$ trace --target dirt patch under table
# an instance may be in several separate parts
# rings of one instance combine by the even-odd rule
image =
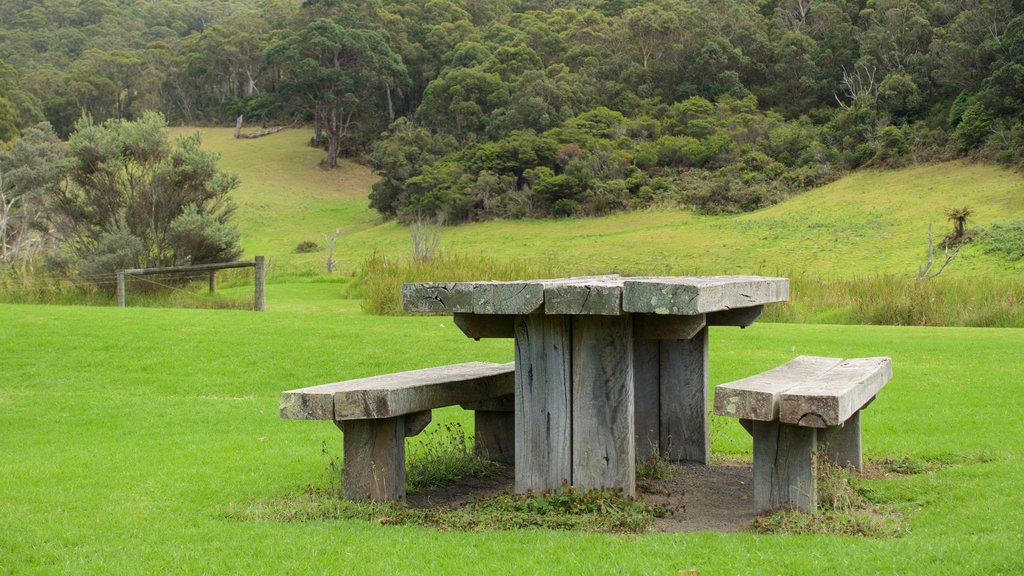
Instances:
[[[647,503],[665,508],[669,515],[654,520],[654,529],[663,532],[683,532],[706,531],[735,532],[747,529],[755,517],[753,510],[752,466],[741,463],[730,463],[708,466],[686,464],[675,466],[673,474],[663,479],[640,479],[637,484],[638,496]],[[412,508],[457,507],[512,491],[515,472],[507,467],[485,478],[466,478],[447,486],[408,495],[408,503]]]

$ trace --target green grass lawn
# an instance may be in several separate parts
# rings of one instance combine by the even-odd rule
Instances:
[[[906,514],[907,535],[897,539],[704,533],[621,535],[535,531],[462,533],[372,524],[364,521],[252,522],[228,518],[229,507],[326,483],[323,447],[340,456],[342,435],[329,423],[281,421],[276,414],[280,390],[387,372],[471,360],[508,361],[513,355],[510,341],[469,341],[444,317],[374,317],[358,314],[358,303],[342,300],[329,309],[302,310],[302,300],[344,286],[293,283],[269,286],[295,303],[273,306],[266,312],[0,305],[0,574],[197,573],[390,574],[394,573],[521,574],[676,574],[695,569],[700,574],[1012,574],[1024,572],[1024,451],[1019,442],[1024,401],[1024,330],[756,324],[746,330],[715,328],[711,336],[711,378],[715,384],[766,369],[800,354],[844,356],[891,355],[896,375],[863,417],[866,457],[907,457],[953,464],[930,473],[862,482],[872,499]],[[719,453],[749,456],[750,440],[734,421],[715,426],[714,449]],[[470,425],[465,412],[448,408],[435,414],[434,426],[455,420]]]
[[[567,273],[619,272],[624,274],[671,273],[808,273],[823,277],[854,277],[883,273],[913,275],[926,258],[928,224],[933,224],[937,240],[950,228],[943,210],[964,205],[973,209],[978,226],[1024,218],[1024,179],[1020,174],[990,165],[953,162],[886,171],[864,170],[770,208],[742,215],[701,216],[676,209],[656,209],[585,219],[500,221],[448,227],[443,234],[443,248],[455,252],[546,261]],[[267,255],[279,272],[322,268],[326,251],[296,255],[293,248],[306,239],[324,245],[322,234],[341,228],[335,257],[342,275],[351,275],[367,255],[375,251],[391,256],[411,253],[409,231],[393,222],[385,222],[368,207],[367,196],[375,177],[367,167],[345,161],[339,170],[327,171],[318,166],[324,152],[306,146],[310,131],[298,128],[255,140],[234,140],[231,128],[202,129],[204,146],[222,153],[221,166],[240,175],[242,184],[235,197],[240,206],[237,219],[246,253]],[[943,274],[966,277],[982,274],[1019,276],[1024,262],[1011,265],[971,247]],[[175,135],[190,129],[173,129]]]

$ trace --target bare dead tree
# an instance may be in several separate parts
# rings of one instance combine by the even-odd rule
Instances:
[[[928,241],[928,257],[925,266],[919,266],[918,281],[926,281],[939,275],[957,256],[962,244],[957,244],[951,247],[948,240],[944,242],[945,259],[936,272],[928,273],[934,263],[933,246],[933,242],[931,226],[929,224]]]
[[[419,216],[410,224],[410,231],[412,242],[414,262],[429,262],[435,255],[440,245],[440,232],[446,220],[446,214],[439,210],[434,218]]]
[[[323,234],[323,238],[328,244],[328,254],[326,260],[326,267],[327,273],[333,273],[335,262],[333,257],[336,241],[340,233],[340,228],[336,228],[332,236],[328,238],[327,234]]]
[[[4,189],[4,181],[2,169],[0,172],[0,259],[7,261],[10,249],[8,239],[8,228],[14,206],[19,198],[17,197],[7,198]]]
[[[839,94],[834,94],[836,101],[843,109],[848,109],[851,104],[862,98],[869,98],[872,102],[877,101],[878,93],[878,85],[876,81],[877,67],[857,64],[851,73],[844,66],[842,82],[843,90],[842,99]]]

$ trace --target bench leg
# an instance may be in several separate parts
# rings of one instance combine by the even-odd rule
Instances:
[[[399,501],[405,500],[405,417],[400,417],[366,420],[346,420],[340,423],[344,436],[344,492],[346,499],[353,501],[378,500]]]
[[[818,431],[818,441],[822,444],[825,457],[840,467],[850,468],[862,473],[863,465],[860,417],[859,410],[851,416],[842,426],[828,427]]]
[[[474,450],[477,454],[490,460],[510,465],[514,465],[515,441],[515,416],[513,411],[489,411],[477,410],[474,414],[474,423],[475,429],[474,440]]]
[[[814,512],[817,502],[816,479],[816,429],[771,422],[753,421],[754,462],[754,494],[755,512],[760,513],[783,507],[793,508],[805,512]]]

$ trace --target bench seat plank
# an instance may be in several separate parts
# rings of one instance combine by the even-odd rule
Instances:
[[[779,412],[780,396],[797,382],[801,382],[820,376],[841,363],[843,359],[806,356],[800,356],[795,359],[774,369],[736,381],[720,385],[715,388],[714,412],[719,415],[748,420],[771,421],[778,418]]]
[[[809,378],[781,393],[779,420],[784,423],[818,428],[843,424],[866,404],[892,377],[892,361],[886,357],[848,359],[822,374]]]
[[[283,419],[336,420],[387,418],[467,402],[482,400],[513,393],[514,389],[514,363],[501,364],[480,362],[466,363],[358,379],[283,392],[280,401],[280,414]]]

